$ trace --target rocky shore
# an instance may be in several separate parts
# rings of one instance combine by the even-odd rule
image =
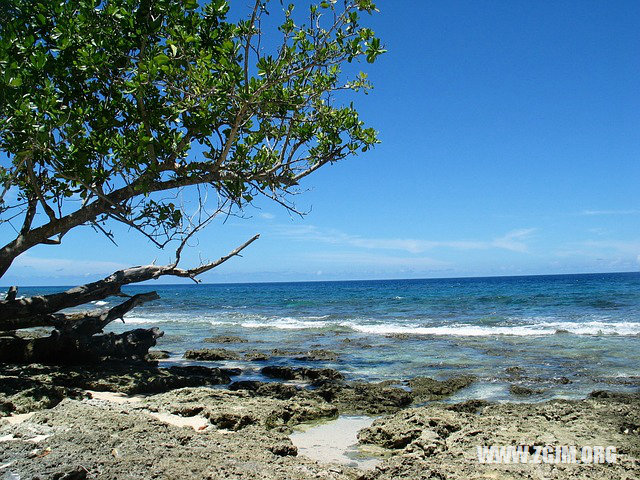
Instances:
[[[540,403],[490,403],[480,399],[454,404],[436,403],[473,383],[474,377],[460,376],[441,381],[423,377],[401,382],[364,383],[346,381],[341,373],[331,369],[263,364],[261,370],[264,380],[234,380],[240,369],[198,366],[159,368],[153,363],[101,365],[97,367],[69,367],[0,365],[0,439],[0,479],[188,479],[356,479],[367,480],[416,479],[640,479],[640,395],[594,392],[588,399],[572,401],[557,400]],[[357,438],[364,451],[381,459],[374,469],[365,471],[343,465],[316,462],[299,455],[289,436],[299,424],[325,421],[347,414],[364,414],[378,417],[371,426],[360,431]],[[526,445],[534,455],[534,446],[616,446],[616,462],[591,465],[558,463],[488,464],[479,462],[477,446]],[[293,356],[314,356],[313,352],[289,352]],[[319,358],[330,356],[327,352],[314,352]]]

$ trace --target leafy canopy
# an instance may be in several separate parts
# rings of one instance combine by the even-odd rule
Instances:
[[[384,50],[372,30],[360,24],[362,14],[376,11],[371,0],[321,1],[300,12],[291,5],[285,8],[259,0],[237,23],[229,21],[229,4],[222,0],[210,0],[203,5],[195,0],[5,0],[0,8],[0,113],[0,221],[23,222],[15,227],[19,235],[0,251],[0,255],[15,255],[39,243],[57,243],[69,229],[86,223],[99,227],[109,217],[138,229],[160,244],[178,232],[184,233],[184,215],[177,200],[158,193],[196,185],[213,187],[223,204],[241,207],[261,193],[283,203],[298,181],[322,165],[368,149],[377,142],[375,130],[364,126],[352,104],[341,104],[347,93],[371,88],[364,73],[345,80],[341,67],[361,57],[372,63]],[[262,25],[277,18],[278,30],[262,31]],[[17,192],[18,201],[5,201],[7,191]]]

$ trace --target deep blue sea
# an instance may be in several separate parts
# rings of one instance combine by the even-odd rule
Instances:
[[[305,362],[285,357],[272,358],[271,364],[289,364],[337,368],[349,378],[373,381],[395,379],[404,380],[421,374],[441,379],[464,373],[477,375],[478,381],[452,399],[483,398],[498,400],[513,400],[509,393],[509,384],[517,383],[545,391],[527,401],[557,397],[583,397],[595,389],[637,390],[640,382],[640,273],[601,274],[445,279],[251,284],[155,285],[128,287],[126,292],[157,291],[162,299],[138,308],[125,316],[126,324],[112,324],[110,331],[122,331],[127,328],[158,327],[166,333],[159,341],[158,348],[172,352],[169,362],[198,363],[181,360],[186,349],[218,346],[242,352],[252,351],[329,349],[339,354],[338,360],[331,362]],[[262,364],[255,362],[211,362],[216,365],[241,367],[244,371],[243,378],[257,378]],[[246,338],[249,343],[217,345],[204,343],[202,339],[216,335],[234,335]],[[514,366],[523,367],[525,374],[520,381],[511,377],[504,370]],[[48,293],[53,288],[22,288],[21,294]],[[122,299],[109,299],[97,303],[101,306],[115,305]]]

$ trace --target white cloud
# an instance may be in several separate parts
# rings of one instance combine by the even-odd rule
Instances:
[[[270,220],[275,218],[275,215],[267,212],[262,212],[258,214],[260,218]]]
[[[444,248],[462,250],[475,250],[497,248],[517,252],[528,252],[526,241],[535,230],[530,228],[511,231],[504,235],[487,241],[463,240],[440,241],[406,238],[386,238],[366,237],[348,234],[337,230],[323,230],[311,225],[301,225],[299,226],[279,226],[277,233],[290,239],[306,241],[313,241],[338,245],[343,245],[366,249],[379,250],[394,250],[417,254],[438,248]]]
[[[631,215],[640,214],[640,210],[634,209],[628,209],[626,210],[585,210],[581,212],[581,215],[590,216],[596,216],[617,215]]]
[[[491,246],[517,252],[528,252],[528,247],[525,242],[536,229],[529,228],[527,229],[521,229],[512,231],[501,237],[495,239],[491,242]]]

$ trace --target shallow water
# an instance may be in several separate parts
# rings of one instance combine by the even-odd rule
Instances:
[[[292,442],[297,448],[299,454],[323,463],[336,463],[362,469],[373,469],[381,460],[375,457],[368,456],[358,449],[358,442],[357,433],[361,430],[370,426],[376,418],[365,416],[341,416],[334,420],[320,424],[303,426],[305,428],[290,435]]]
[[[115,332],[134,327],[160,327],[166,334],[158,341],[158,348],[171,351],[173,361],[180,362],[184,351],[191,348],[224,347],[241,353],[253,350],[269,353],[274,348],[290,350],[330,349],[339,355],[335,362],[304,362],[286,357],[273,358],[270,363],[338,368],[349,378],[371,381],[394,379],[403,380],[419,375],[443,378],[462,373],[478,375],[479,381],[456,395],[453,399],[484,398],[495,400],[512,399],[508,390],[510,384],[521,383],[545,390],[527,401],[561,397],[571,398],[582,397],[595,389],[636,390],[640,380],[640,273],[610,274],[418,280],[198,285],[151,285],[126,288],[129,293],[157,290],[162,299],[140,307],[126,316],[126,324],[114,323],[109,328]],[[216,335],[237,335],[247,339],[249,343],[217,345],[204,343],[202,339]],[[243,378],[259,378],[260,362],[225,362],[225,366],[243,367]],[[517,379],[505,374],[505,368],[514,366],[524,367],[526,379]],[[59,288],[22,288],[20,294],[48,293]],[[104,307],[117,304],[122,299],[106,299],[95,304]]]

